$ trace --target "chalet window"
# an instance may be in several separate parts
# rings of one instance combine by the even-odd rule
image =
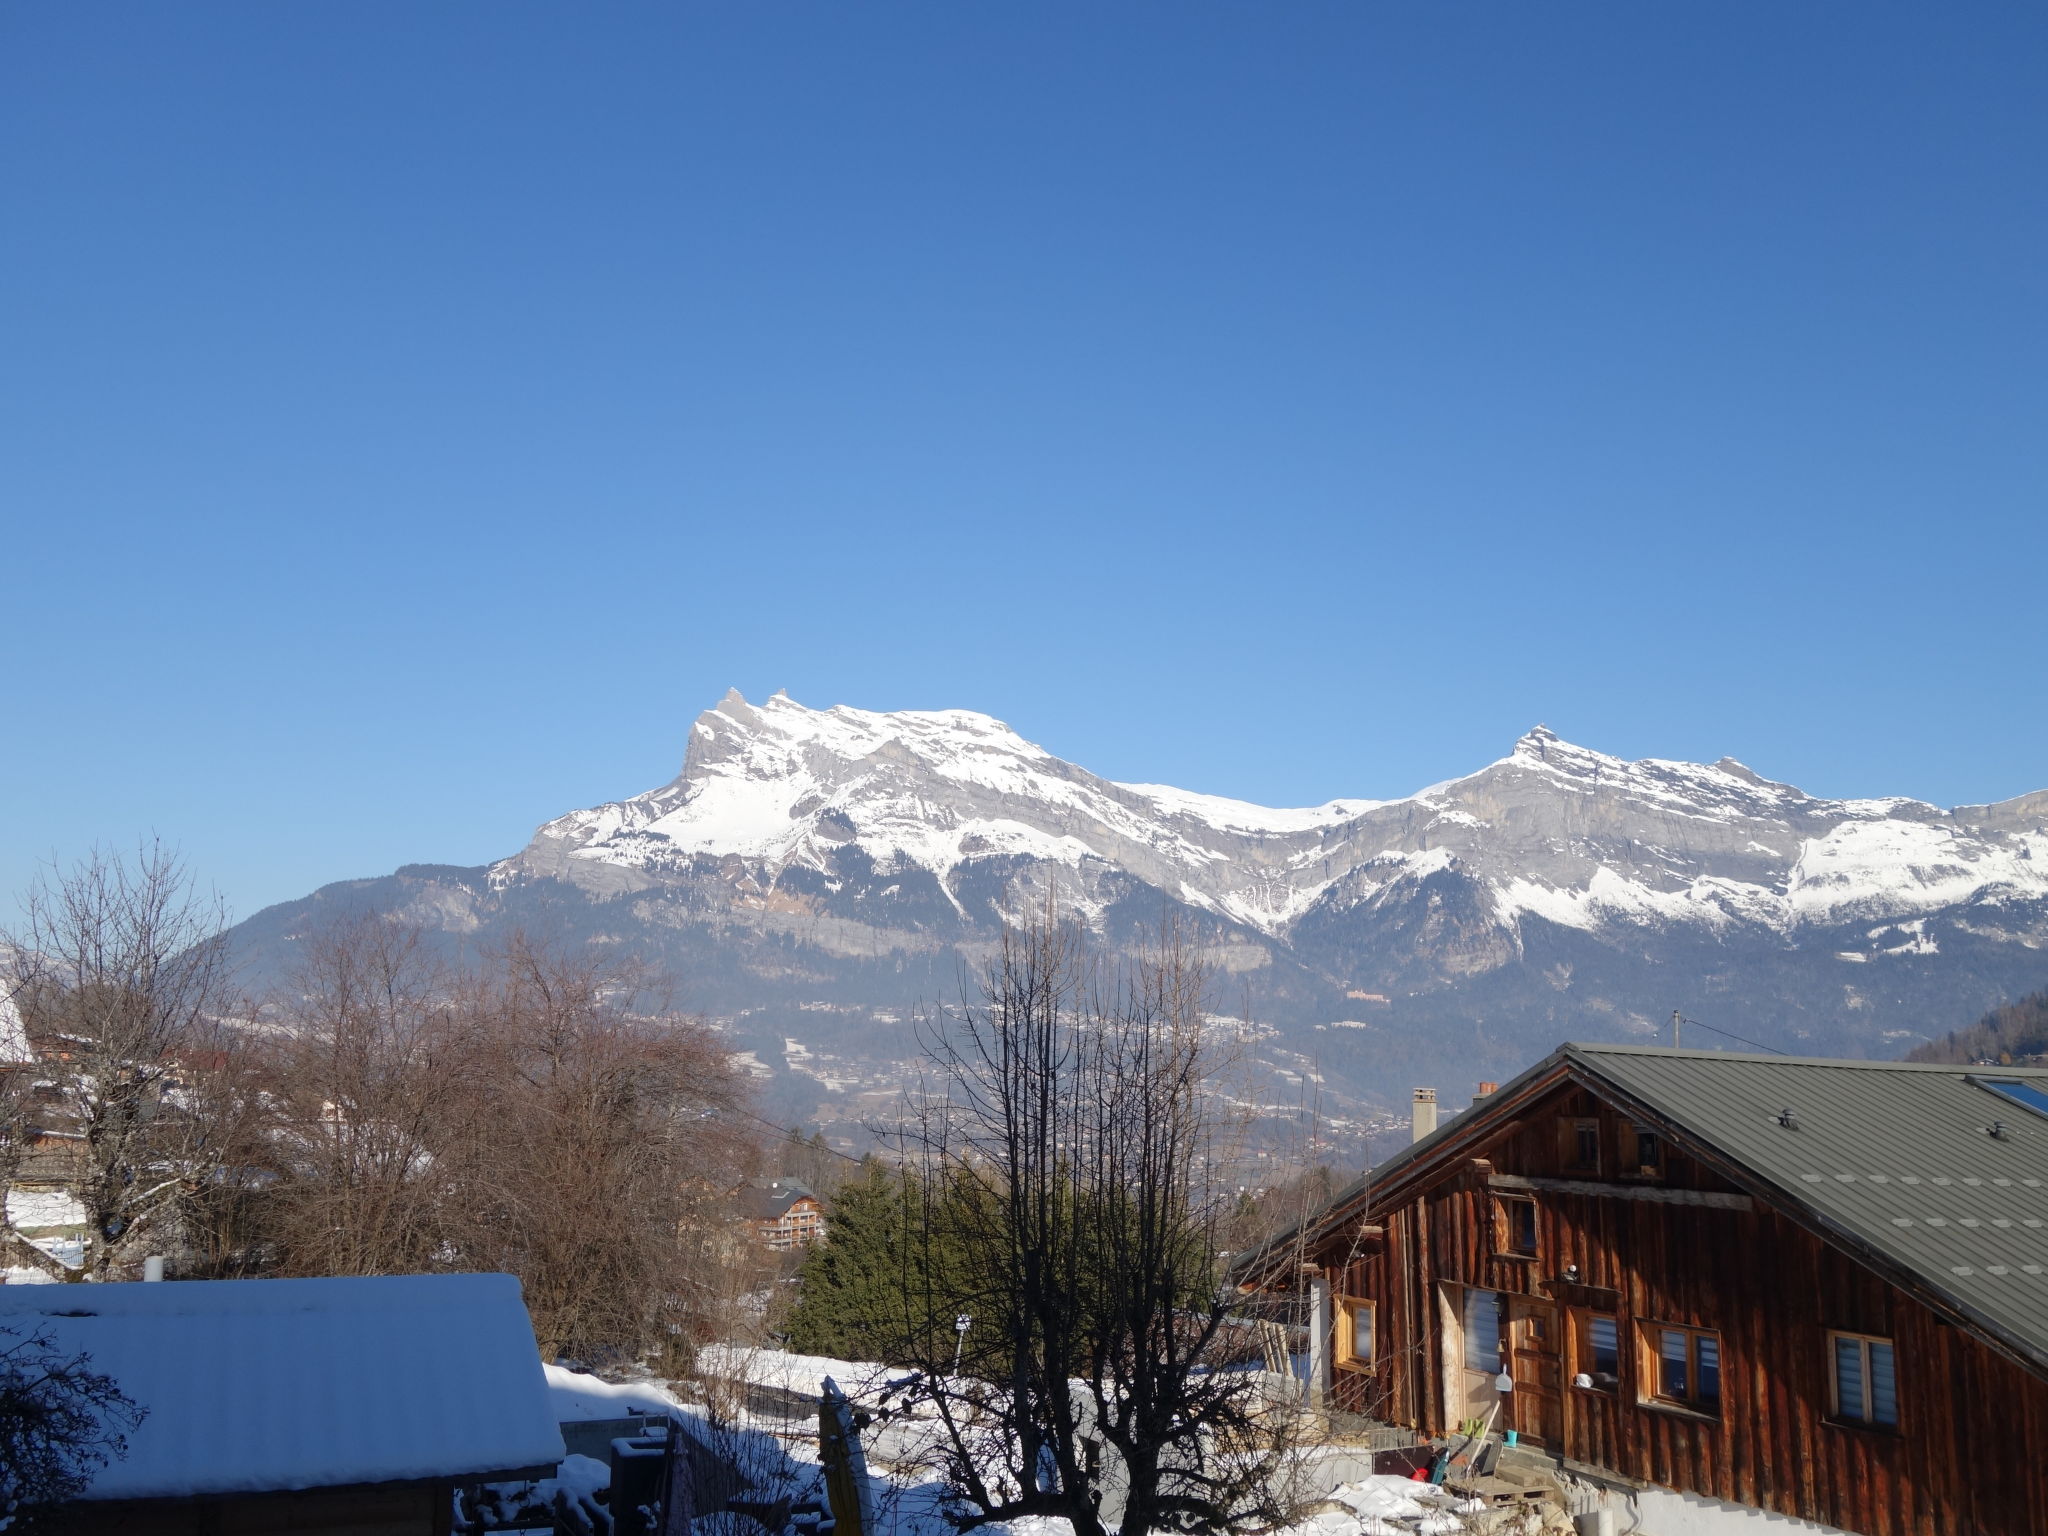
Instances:
[[[1623,1128],[1621,1153],[1623,1175],[1649,1179],[1663,1178],[1665,1170],[1665,1149],[1661,1136],[1654,1130],[1640,1126],[1630,1125]]]
[[[1501,1255],[1522,1258],[1536,1258],[1538,1250],[1537,1208],[1533,1198],[1517,1195],[1496,1195],[1495,1200],[1495,1252]]]
[[[1488,1290],[1467,1287],[1464,1297],[1464,1362],[1466,1369],[1496,1374],[1501,1370],[1500,1293]]]
[[[1890,1340],[1831,1332],[1834,1417],[1844,1422],[1888,1427],[1897,1425],[1897,1408],[1894,1349]]]
[[[1715,1415],[1719,1413],[1721,1364],[1718,1332],[1658,1323],[1641,1324],[1644,1398]]]
[[[1574,1314],[1577,1324],[1576,1372],[1588,1379],[1593,1389],[1612,1392],[1619,1384],[1620,1334],[1617,1318],[1609,1314],[1581,1311]]]
[[[1347,1364],[1360,1369],[1370,1369],[1375,1362],[1376,1330],[1376,1307],[1372,1301],[1347,1298],[1339,1301],[1336,1356],[1338,1364]]]
[[[1559,1122],[1561,1161],[1566,1170],[1599,1173],[1601,1165],[1600,1128],[1598,1118],[1566,1118]]]

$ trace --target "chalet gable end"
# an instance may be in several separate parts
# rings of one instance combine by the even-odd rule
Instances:
[[[1313,1275],[1332,1312],[1327,1374],[1332,1401],[1348,1410],[1438,1436],[1485,1414],[1571,1465],[1875,1536],[1936,1536],[1963,1529],[2048,1534],[2048,1468],[2025,1457],[1987,1472],[1969,1437],[2048,1434],[2048,1115],[2003,1106],[1964,1070],[1570,1045],[1381,1165],[1302,1228],[1239,1265],[1244,1281],[1294,1286]]]

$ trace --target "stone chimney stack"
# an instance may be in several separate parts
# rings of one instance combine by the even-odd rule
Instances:
[[[1437,1127],[1437,1103],[1435,1089],[1427,1087],[1418,1087],[1413,1090],[1411,1114],[1412,1141],[1418,1141],[1434,1132]]]

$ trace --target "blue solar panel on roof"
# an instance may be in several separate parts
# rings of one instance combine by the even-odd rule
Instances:
[[[1970,1080],[2038,1114],[2048,1117],[2048,1090],[2033,1082],[2014,1079],[1975,1077]]]

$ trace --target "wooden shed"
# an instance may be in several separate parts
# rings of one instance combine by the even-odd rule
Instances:
[[[127,1453],[98,1472],[83,1498],[63,1508],[57,1530],[146,1536],[329,1531],[379,1536],[430,1536],[451,1529],[452,1490],[459,1485],[551,1476],[566,1453],[518,1282],[505,1274],[0,1287],[0,1327],[19,1337],[38,1332],[69,1356],[83,1354],[147,1415],[127,1437]]]
[[[1252,1256],[1240,1273],[1255,1284],[1309,1286],[1321,1300],[1319,1372],[1336,1407],[1438,1436],[1489,1412],[1563,1469],[1875,1536],[2048,1536],[2048,1254],[2048,1071],[1860,1062],[1600,1045],[1568,1045],[1375,1169],[1300,1229]]]

